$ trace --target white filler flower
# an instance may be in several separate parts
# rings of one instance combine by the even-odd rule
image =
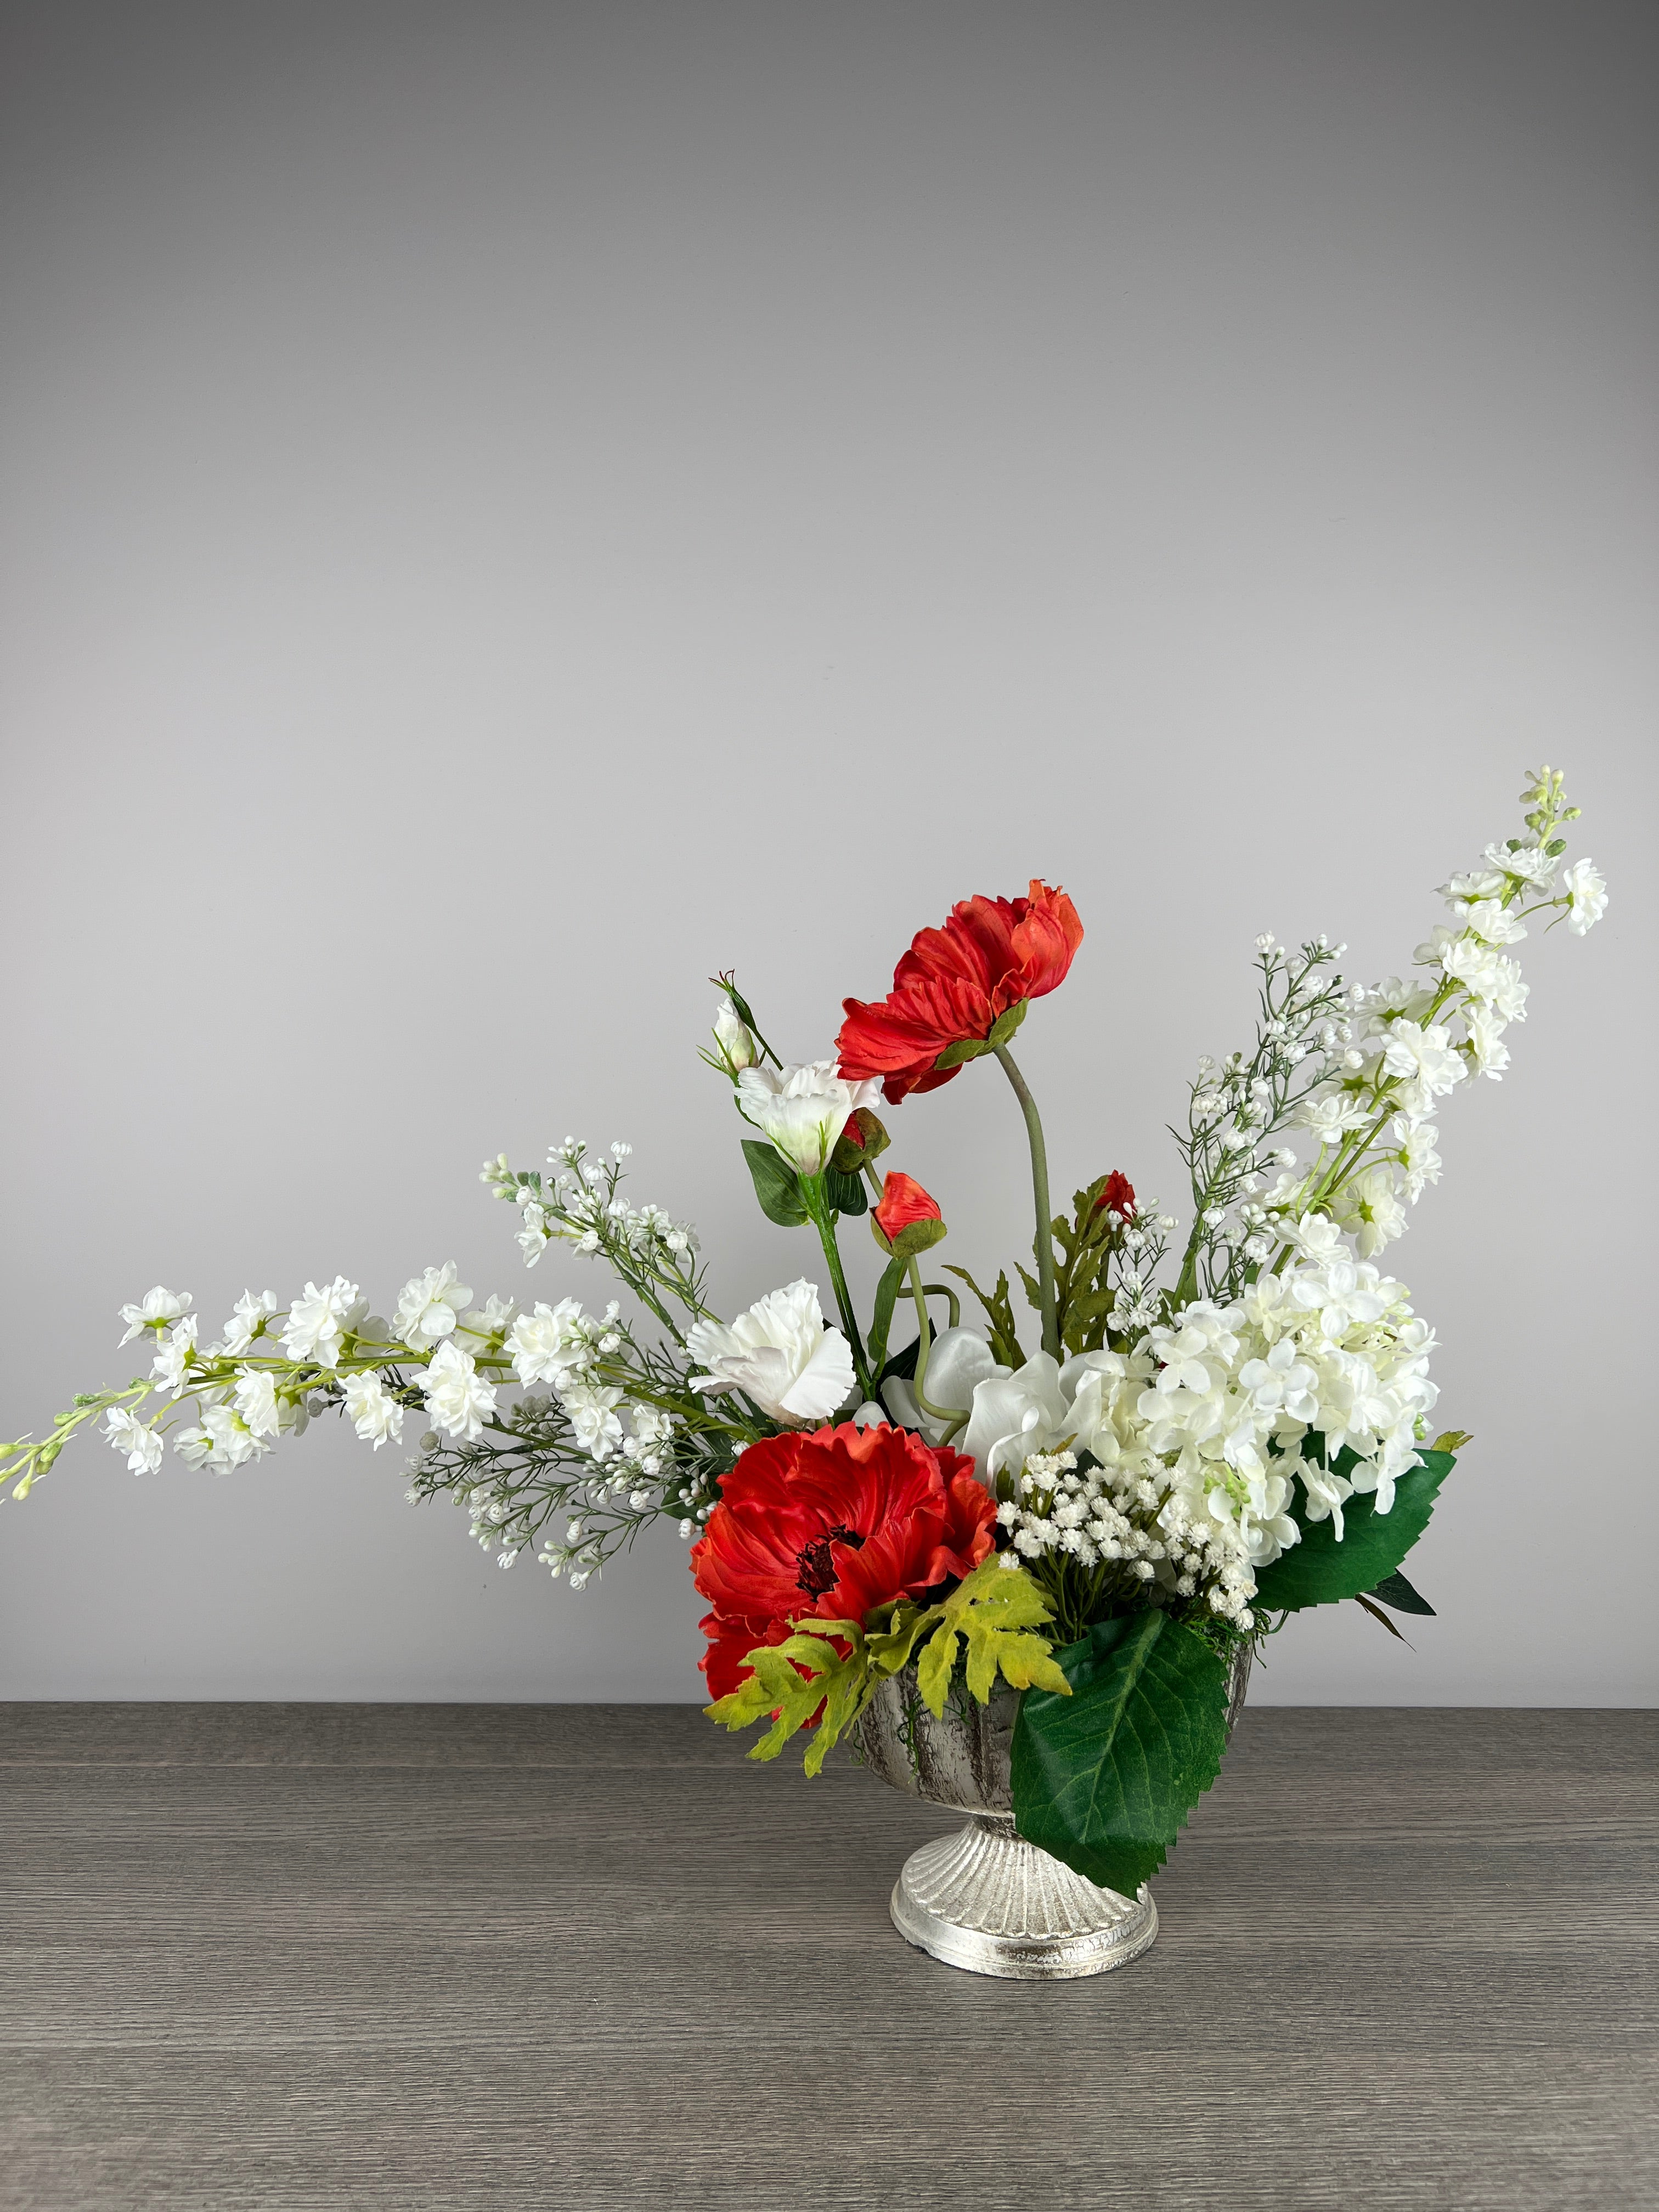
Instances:
[[[824,1327],[817,1287],[804,1278],[762,1298],[731,1325],[699,1322],[686,1334],[687,1350],[711,1370],[691,1378],[692,1386],[708,1393],[741,1390],[769,1417],[781,1422],[817,1423],[825,1421],[847,1398],[855,1380],[850,1349],[842,1333]]]

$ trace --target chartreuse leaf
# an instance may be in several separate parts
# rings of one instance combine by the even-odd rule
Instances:
[[[796,1173],[768,1141],[746,1139],[741,1144],[760,1206],[768,1218],[781,1226],[792,1227],[804,1224],[809,1218]]]
[[[1155,1608],[1095,1624],[1086,1637],[1058,1654],[1058,1665],[1073,1690],[1069,1700],[1034,1689],[1021,1700],[1012,1744],[1012,1794],[1017,1832],[1097,1884],[1131,1897],[1163,1862],[1192,1808],[1218,1773],[1226,1741],[1229,1674],[1223,1661],[1200,1637]]]
[[[1310,1522],[1305,1517],[1305,1499],[1298,1493],[1291,1510],[1302,1529],[1301,1540],[1257,1574],[1257,1605],[1268,1612],[1293,1611],[1369,1594],[1397,1570],[1427,1526],[1440,1486],[1455,1462],[1451,1453],[1422,1449],[1416,1464],[1398,1480],[1390,1512],[1378,1515],[1374,1495],[1353,1496],[1344,1503],[1344,1535],[1339,1543],[1333,1519]]]
[[[824,1712],[805,1759],[806,1771],[817,1774],[828,1751],[861,1709],[873,1686],[861,1636],[845,1656],[825,1638],[797,1632],[775,1646],[762,1646],[747,1654],[744,1663],[752,1669],[736,1689],[706,1709],[709,1717],[733,1731],[770,1715],[774,1724],[747,1755],[763,1761],[775,1758],[791,1737],[811,1723],[821,1704]]]
[[[903,1600],[872,1612],[869,1630],[851,1620],[811,1618],[782,1643],[751,1650],[743,1662],[751,1670],[734,1691],[706,1708],[707,1716],[733,1731],[770,1716],[774,1725],[747,1755],[769,1761],[823,1708],[804,1765],[808,1774],[817,1774],[827,1753],[857,1720],[883,1682],[908,1663],[923,1638],[928,1638],[918,1670],[924,1696],[936,1717],[941,1715],[959,1640],[968,1642],[968,1685],[981,1704],[988,1700],[999,1668],[1016,1689],[1038,1686],[1063,1696],[1068,1692],[1066,1679],[1050,1656],[1050,1642],[1030,1631],[1050,1620],[1047,1600],[1024,1569],[1003,1570],[994,1554],[948,1598],[927,1607]],[[845,1655],[830,1638],[848,1644]]]
[[[920,1694],[935,1718],[941,1716],[960,1641],[966,1643],[966,1678],[970,1692],[981,1705],[988,1699],[998,1672],[1015,1688],[1040,1687],[1063,1698],[1070,1693],[1066,1680],[1050,1655],[1054,1647],[1049,1638],[1030,1632],[1051,1620],[1050,1607],[1035,1581],[1021,1569],[1004,1567],[995,1554],[988,1558],[935,1609],[939,1622],[921,1650],[917,1669]]]

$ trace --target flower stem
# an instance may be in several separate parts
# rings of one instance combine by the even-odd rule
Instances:
[[[1038,1273],[1043,1349],[1058,1359],[1060,1352],[1054,1260],[1054,1242],[1045,1140],[1038,1109],[1034,1098],[1007,1047],[997,1044],[994,1048],[1021,1104],[1027,1128],[1030,1152],[1036,1229],[1035,1249]]]
[[[971,1418],[969,1410],[937,1407],[923,1395],[932,1340],[931,1327],[917,1258],[911,1258],[907,1272],[918,1318],[918,1346],[916,1364],[911,1384],[911,1394],[917,1408],[927,1417],[948,1424],[940,1442],[948,1443]]]
[[[825,1199],[823,1176],[802,1176],[799,1185],[823,1246],[845,1334],[851,1350],[857,1379],[863,1400],[871,1401],[874,1395],[865,1349],[841,1260],[833,1213]]]

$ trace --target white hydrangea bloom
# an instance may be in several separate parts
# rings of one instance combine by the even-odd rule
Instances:
[[[823,1423],[844,1402],[855,1380],[851,1352],[844,1335],[824,1324],[816,1285],[802,1279],[763,1297],[729,1326],[701,1321],[686,1332],[687,1350],[710,1371],[690,1377],[691,1386],[708,1393],[741,1390],[771,1419],[782,1422]]]

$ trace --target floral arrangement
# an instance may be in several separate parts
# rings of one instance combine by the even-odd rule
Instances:
[[[787,1065],[726,973],[707,1062],[731,1088],[757,1200],[771,1222],[816,1236],[835,1310],[803,1273],[728,1323],[711,1310],[693,1229],[623,1194],[624,1143],[601,1157],[568,1138],[541,1171],[489,1161],[483,1180],[516,1210],[526,1266],[558,1243],[607,1263],[629,1304],[480,1302],[449,1264],[414,1276],[386,1319],[341,1274],[290,1299],[246,1291],[214,1340],[203,1340],[190,1297],[157,1287],[121,1316],[153,1358],[148,1376],[78,1398],[44,1440],[5,1446],[0,1472],[20,1500],[93,1420],[138,1474],[160,1466],[165,1436],[191,1468],[235,1469],[331,1414],[377,1450],[420,1420],[408,1498],[450,1498],[504,1568],[527,1551],[579,1589],[652,1521],[677,1522],[702,1595],[710,1715],[730,1728],[769,1723],[751,1755],[768,1759],[803,1731],[812,1772],[889,1680],[914,1669],[914,1692],[938,1717],[949,1699],[1019,1692],[1012,1774],[1018,1831],[1095,1881],[1133,1895],[1220,1766],[1234,1661],[1305,1607],[1354,1598],[1376,1616],[1431,1611],[1401,1571],[1467,1437],[1431,1434],[1432,1330],[1379,1261],[1440,1170],[1434,1115],[1470,1078],[1501,1079],[1528,995],[1512,950],[1541,914],[1582,936],[1605,910],[1606,885],[1588,859],[1565,865],[1563,777],[1547,768],[1527,781],[1525,827],[1443,887],[1448,908],[1407,978],[1346,986],[1324,937],[1291,950],[1257,939],[1260,1014],[1251,1047],[1199,1063],[1178,1146],[1191,1194],[1187,1229],[1114,1170],[1053,1211],[1041,1116],[1011,1048],[1032,1005],[1063,984],[1085,934],[1070,897],[1037,880],[1023,898],[969,898],[914,939],[880,1000],[848,1000],[833,1058]],[[957,1265],[925,1281],[921,1262],[947,1235],[941,1206],[909,1172],[877,1165],[894,1140],[878,1112],[941,1087],[981,1059],[999,1063],[1025,1120],[1036,1225],[1029,1265],[987,1286]],[[884,1261],[871,1306],[858,1312],[842,1264],[841,1233],[864,1215]]]

